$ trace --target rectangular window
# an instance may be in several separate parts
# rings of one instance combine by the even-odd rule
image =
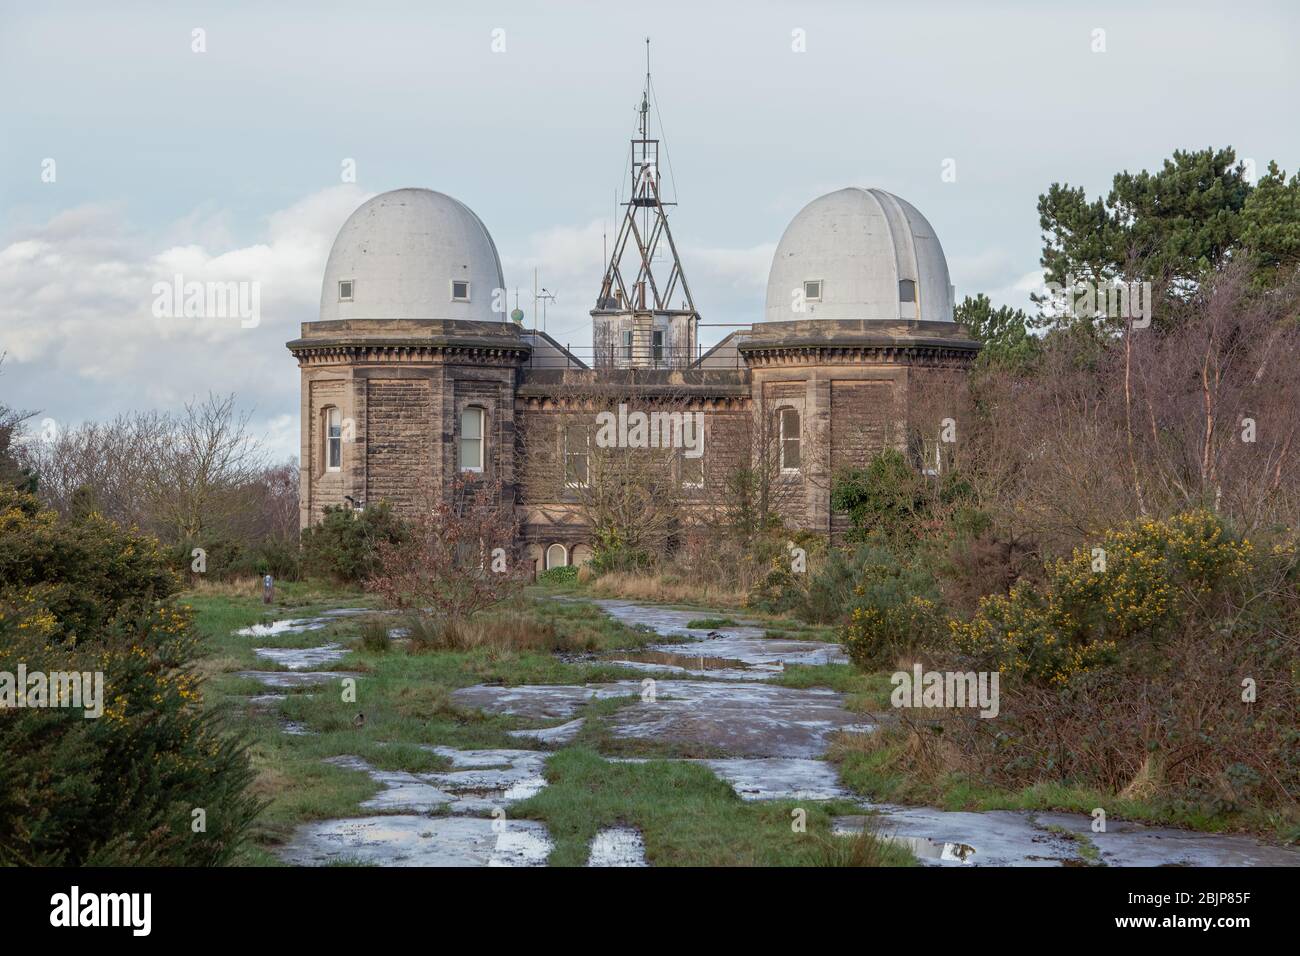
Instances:
[[[484,409],[471,406],[465,408],[461,415],[460,456],[460,469],[464,471],[481,472],[483,469]]]
[[[353,280],[339,280],[339,301],[353,301]]]
[[[922,451],[922,472],[927,476],[933,477],[940,475],[943,469],[943,464],[940,443],[938,439],[924,439]]]
[[[900,302],[915,302],[916,296],[916,284],[914,280],[908,279],[904,279],[899,281],[899,290]]]
[[[589,437],[585,427],[577,425],[569,425],[564,428],[563,439],[564,478],[566,487],[586,487],[589,479]]]
[[[451,280],[451,301],[470,302],[470,283],[466,280]]]
[[[790,407],[780,409],[779,432],[780,456],[780,466],[783,471],[797,471],[800,467],[800,424],[798,411]]]
[[[625,360],[631,362],[633,358],[633,332],[625,330],[622,334],[623,347]]]
[[[329,407],[326,411],[326,455],[327,471],[337,471],[341,469],[342,423],[341,411],[338,407]]]
[[[680,473],[682,486],[689,488],[703,488],[704,482],[702,435],[696,435],[695,430],[696,421],[693,415],[688,413],[684,416],[682,440],[683,452],[680,461]],[[695,458],[687,454],[687,449],[692,454]]]
[[[804,297],[805,301],[820,301],[822,292],[822,284],[821,280],[810,280],[804,282]]]
[[[663,361],[664,343],[664,331],[655,329],[652,333],[652,342],[653,360],[656,365]]]

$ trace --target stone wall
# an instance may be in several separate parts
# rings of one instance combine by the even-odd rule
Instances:
[[[302,525],[319,521],[325,505],[343,504],[345,494],[365,503],[388,499],[399,513],[410,513],[459,474],[460,415],[471,405],[485,412],[485,478],[499,478],[519,515],[522,545],[538,560],[552,543],[562,543],[570,554],[591,543],[580,494],[565,486],[561,438],[566,425],[585,425],[594,436],[597,412],[627,400],[629,407],[703,412],[705,424],[704,485],[680,488],[685,514],[705,522],[729,506],[725,486],[741,467],[768,474],[771,507],[794,525],[826,533],[842,532],[845,522],[829,509],[833,475],[843,468],[862,466],[887,445],[905,448],[912,419],[933,419],[978,347],[947,323],[876,324],[821,322],[768,323],[735,337],[738,369],[536,369],[529,366],[530,343],[513,324],[433,321],[372,322],[358,321],[305,323],[302,338],[289,344],[302,368]],[[800,416],[800,471],[780,474],[776,411],[787,405]],[[325,469],[324,408],[338,406],[347,422],[341,469]]]

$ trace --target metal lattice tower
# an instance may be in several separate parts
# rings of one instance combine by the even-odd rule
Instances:
[[[668,223],[667,208],[677,203],[663,201],[661,191],[660,140],[649,135],[650,87],[649,42],[646,38],[647,73],[639,110],[638,135],[631,140],[630,163],[630,192],[592,316],[594,326],[596,363],[603,366],[680,367],[694,361],[699,319]],[[666,272],[662,266],[667,264],[665,250],[672,261]]]

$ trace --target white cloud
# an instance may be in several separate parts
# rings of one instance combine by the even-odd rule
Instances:
[[[315,318],[324,264],[333,238],[346,216],[368,196],[356,186],[344,185],[320,191],[268,217],[260,241],[240,247],[222,245],[229,235],[224,212],[204,210],[166,226],[155,241],[133,234],[119,204],[91,204],[61,212],[43,226],[0,249],[0,350],[9,353],[0,382],[6,402],[26,408],[36,408],[70,423],[105,417],[133,408],[174,408],[195,395],[235,391],[242,406],[258,408],[257,427],[267,429],[277,454],[296,454],[297,438],[284,425],[296,404],[297,376],[283,343],[296,335],[298,323]],[[177,273],[187,281],[256,282],[260,289],[260,323],[254,328],[242,328],[239,318],[159,318],[153,314],[154,284],[171,282]]]

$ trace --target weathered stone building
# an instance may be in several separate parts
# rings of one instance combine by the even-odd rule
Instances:
[[[953,293],[942,248],[930,225],[912,205],[881,190],[848,188],[815,199],[793,219],[777,246],[770,271],[764,316],[703,352],[698,343],[699,320],[666,225],[653,171],[628,203],[631,239],[615,251],[592,312],[595,341],[585,361],[540,331],[523,327],[505,314],[505,283],[495,245],[483,223],[467,207],[443,193],[401,188],[363,203],[339,231],[325,270],[319,320],[302,325],[301,337],[287,344],[301,368],[301,524],[318,522],[325,506],[389,501],[400,512],[416,508],[423,488],[448,488],[456,475],[498,478],[517,511],[523,545],[538,568],[583,561],[590,552],[591,530],[584,504],[592,432],[571,427],[616,403],[703,413],[703,455],[682,460],[678,476],[684,501],[700,510],[716,504],[728,475],[769,457],[786,521],[807,529],[834,534],[829,477],[839,468],[863,464],[886,443],[908,448],[919,467],[930,467],[939,452],[928,432],[917,439],[909,417],[918,395],[930,394],[968,366],[979,346],[953,320]],[[665,282],[653,275],[656,241],[671,250],[672,269]],[[637,273],[628,283],[619,256],[629,251]]]

